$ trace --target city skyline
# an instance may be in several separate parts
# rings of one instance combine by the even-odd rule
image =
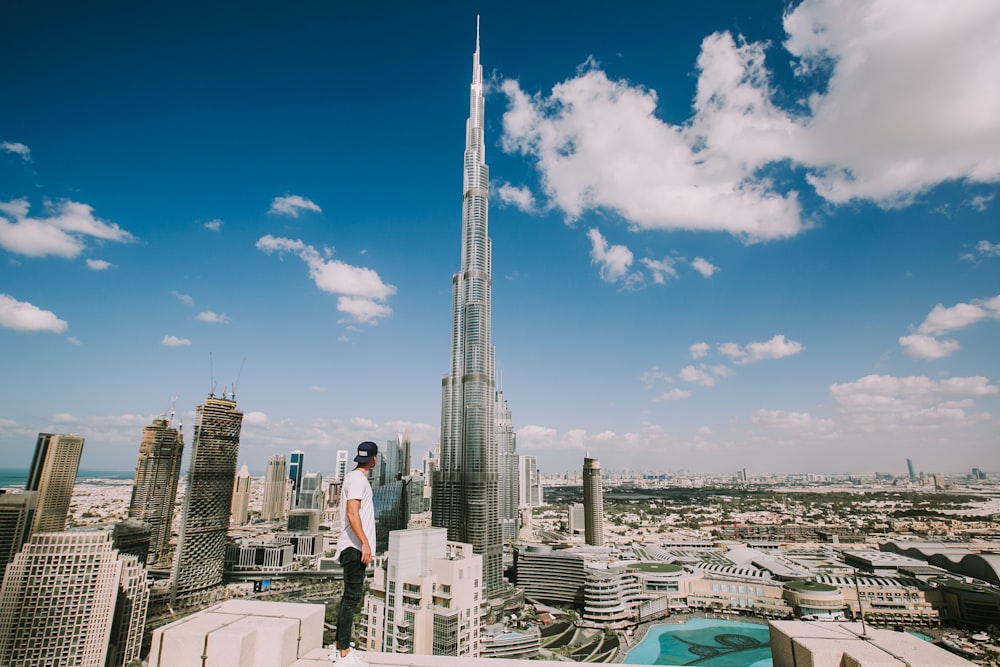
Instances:
[[[1000,234],[996,226],[1000,175],[1000,55],[988,46],[1000,23],[995,3],[856,2],[849,12],[817,0],[786,7],[784,2],[720,3],[707,7],[573,5],[485,2],[465,10],[383,3],[362,7],[241,8],[234,5],[108,8],[15,6],[0,11],[14,31],[0,47],[0,58],[18,63],[4,78],[13,101],[0,112],[0,337],[6,378],[0,394],[0,444],[11,466],[27,468],[38,432],[75,433],[87,439],[80,468],[132,468],[144,427],[175,403],[189,442],[196,407],[207,392],[235,391],[246,414],[239,462],[259,474],[270,456],[304,450],[309,471],[333,471],[336,451],[410,432],[415,462],[439,441],[441,375],[448,371],[449,282],[460,246],[458,189],[471,27],[480,13],[487,57],[485,149],[492,176],[493,324],[498,386],[509,403],[519,454],[536,456],[539,472],[577,470],[587,450],[607,469],[779,472],[906,471],[907,457],[922,471],[990,470],[1000,441],[997,338],[1000,313]]]

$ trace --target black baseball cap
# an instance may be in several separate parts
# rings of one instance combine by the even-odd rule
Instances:
[[[378,455],[378,448],[376,443],[370,441],[366,441],[358,444],[357,455],[354,459],[355,462],[360,463],[368,463]]]

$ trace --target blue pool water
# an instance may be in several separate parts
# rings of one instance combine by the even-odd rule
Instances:
[[[768,625],[707,618],[693,618],[681,624],[671,623],[651,627],[642,641],[626,655],[624,664],[716,667],[772,667]]]

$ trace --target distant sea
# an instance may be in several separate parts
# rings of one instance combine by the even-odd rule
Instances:
[[[92,479],[129,480],[134,478],[135,470],[120,470],[80,469],[77,474],[77,480]],[[28,469],[12,469],[0,468],[0,488],[23,488],[27,478]]]

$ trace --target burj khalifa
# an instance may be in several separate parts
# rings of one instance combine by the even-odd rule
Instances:
[[[449,540],[472,544],[474,552],[483,556],[484,581],[488,596],[502,589],[502,537],[499,513],[499,460],[494,429],[495,356],[491,335],[491,241],[488,235],[488,207],[489,169],[485,161],[483,76],[480,61],[478,18],[470,94],[470,113],[466,125],[462,206],[461,259],[460,271],[453,276],[450,372],[442,379],[441,454],[432,481],[432,526],[447,528]]]

